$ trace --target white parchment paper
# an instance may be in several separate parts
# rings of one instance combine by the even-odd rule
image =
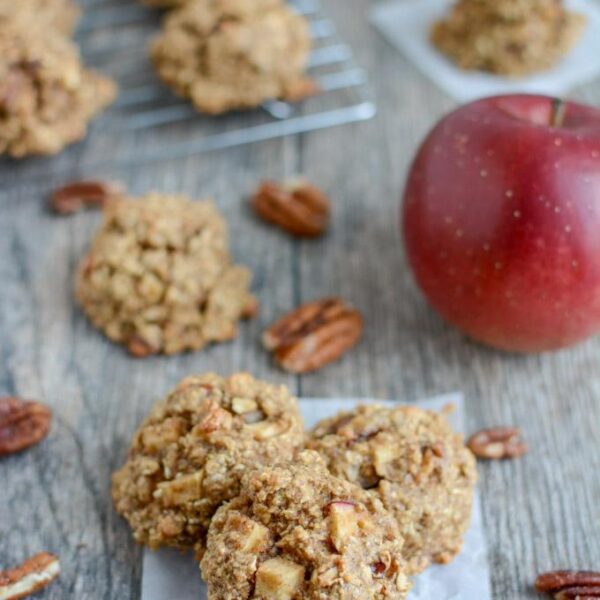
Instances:
[[[482,523],[479,497],[477,495],[474,507],[471,527],[466,537],[462,553],[449,565],[432,567],[415,579],[415,586],[409,596],[409,600],[491,600],[485,539]],[[155,552],[147,550],[144,555],[142,589],[142,600],[206,600],[206,589],[200,578],[198,566],[191,555],[184,555],[174,550],[163,550]],[[300,405],[307,427],[312,427],[318,420],[342,410],[347,410],[360,403],[370,402],[368,400],[338,399],[300,399]],[[461,394],[451,394],[416,403],[420,407],[439,410],[449,403],[456,405],[456,410],[449,419],[458,431],[464,431],[463,400]]]
[[[460,70],[429,43],[429,33],[433,23],[447,13],[452,4],[450,0],[387,0],[375,6],[371,13],[371,21],[385,36],[390,42],[400,50],[431,80],[460,103],[488,96],[518,92],[545,94],[555,96],[563,95],[576,86],[590,81],[600,75],[600,5],[594,0],[567,0],[566,4],[571,9],[587,16],[587,25],[583,37],[568,55],[553,69],[530,77],[514,79],[489,74]]]

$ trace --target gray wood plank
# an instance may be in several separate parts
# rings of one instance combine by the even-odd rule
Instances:
[[[441,115],[454,106],[365,23],[366,4],[362,1],[330,2],[345,37],[349,38],[375,82],[379,113],[374,123],[314,134],[303,141],[304,172],[327,188],[336,201],[336,218],[329,242],[301,246],[301,277],[303,298],[313,298],[327,292],[337,293],[355,302],[366,315],[367,330],[363,343],[342,362],[302,381],[302,391],[307,395],[370,395],[410,400],[433,393],[462,390],[466,393],[470,430],[497,424],[520,424],[532,448],[531,454],[519,461],[481,465],[480,476],[495,598],[535,598],[531,585],[538,572],[560,567],[596,568],[600,567],[600,363],[600,338],[573,349],[543,356],[523,357],[494,352],[465,339],[430,310],[412,281],[398,234],[398,206],[407,169],[420,139]],[[600,85],[596,83],[574,92],[574,97],[596,105],[600,104]]]
[[[41,549],[59,553],[65,574],[42,596],[51,600],[139,598],[140,556],[123,521],[114,514],[109,496],[110,473],[122,462],[130,435],[153,402],[186,374],[210,370],[226,373],[241,369],[286,384],[306,396],[345,395],[413,400],[429,394],[461,389],[466,393],[470,429],[507,422],[522,425],[533,452],[520,461],[480,466],[480,472],[495,599],[534,598],[530,585],[538,571],[562,566],[600,568],[600,338],[568,351],[537,357],[520,357],[492,352],[467,340],[432,313],[414,286],[401,247],[397,227],[398,205],[405,174],[416,145],[435,120],[454,105],[419,74],[369,26],[365,16],[370,4],[361,0],[329,0],[326,4],[372,77],[380,109],[375,121],[159,164],[98,172],[123,180],[135,194],[155,190],[185,193],[195,197],[214,196],[231,225],[233,253],[252,268],[262,307],[259,319],[241,327],[239,340],[198,354],[134,361],[92,329],[74,306],[71,290],[73,270],[100,218],[92,212],[61,220],[45,212],[44,199],[55,180],[21,178],[19,184],[0,191],[0,393],[43,399],[54,408],[56,417],[51,435],[42,445],[0,462],[0,566],[12,564]],[[276,369],[259,346],[259,332],[277,316],[299,301],[336,293],[354,302],[364,313],[367,325],[364,342],[345,359],[313,375],[295,379]],[[299,243],[253,219],[244,200],[261,176],[279,178],[303,172],[330,193],[336,204],[332,232],[323,240]],[[600,83],[578,90],[574,95],[590,103],[600,104]]]

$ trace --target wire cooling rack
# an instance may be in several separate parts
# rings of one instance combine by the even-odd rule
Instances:
[[[147,56],[148,43],[159,27],[161,15],[142,6],[134,0],[88,0],[83,2],[84,15],[76,36],[86,63],[114,78],[120,86],[120,96],[95,129],[107,133],[114,129],[135,138],[135,160],[141,161],[191,154],[249,143],[369,119],[375,114],[375,108],[365,72],[356,65],[350,47],[339,40],[333,22],[325,17],[317,0],[292,0],[293,7],[309,20],[314,44],[309,66],[309,74],[318,82],[320,93],[297,104],[274,101],[264,103],[259,109],[217,117],[203,116],[196,112],[189,103],[175,96],[157,80]]]

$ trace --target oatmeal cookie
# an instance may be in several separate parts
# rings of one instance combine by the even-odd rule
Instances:
[[[246,268],[232,264],[228,248],[227,225],[212,202],[194,202],[182,197],[151,194],[141,199],[118,198],[108,201],[104,211],[104,223],[94,240],[88,254],[82,261],[76,277],[76,298],[89,319],[112,340],[122,344],[133,354],[140,357],[158,353],[170,354],[199,349],[208,343],[230,340],[236,336],[238,319],[251,315],[257,303],[248,291],[251,275]]]
[[[186,378],[164,399],[157,404],[134,436],[126,464],[113,477],[112,493],[116,510],[128,520],[137,541],[150,547],[171,546],[183,549],[192,548],[201,556],[207,530],[212,516],[220,505],[238,494],[242,474],[250,467],[290,459],[303,443],[303,423],[296,400],[284,386],[275,386],[258,380],[247,374],[240,373],[227,378],[211,374]]]
[[[461,68],[469,70],[481,70],[509,76],[523,76],[551,68],[567,53],[580,37],[585,21],[584,17],[565,10],[562,0],[459,0],[446,18],[435,25],[432,31],[432,42]]]
[[[73,31],[78,20],[80,12],[78,8],[72,0],[0,0],[0,20],[7,18],[17,18],[22,19],[26,25],[36,21],[45,27],[52,27],[66,35],[70,35]]]
[[[393,518],[384,508],[378,498],[345,481],[331,476],[320,457],[315,452],[305,451],[292,463],[283,463],[250,472],[244,478],[239,496],[219,509],[210,526],[206,552],[201,563],[202,574],[207,583],[209,600],[227,600],[251,598],[259,600],[400,600],[405,598],[410,585],[401,556],[402,541]]]
[[[0,155],[7,154],[16,158],[38,154],[55,154],[67,145],[84,138],[90,120],[113,100],[116,94],[116,87],[112,81],[82,66],[78,51],[71,41],[56,31],[37,22],[26,23],[20,18],[0,18]]]
[[[405,541],[403,553],[412,574],[421,571],[431,562],[447,563],[461,550],[463,535],[469,526],[476,475],[475,458],[465,446],[462,437],[454,432],[443,415],[413,407],[388,408],[376,405],[367,405],[322,421],[313,430],[307,446],[322,455],[332,473],[371,491],[395,516]]]
[[[162,80],[182,96],[190,99],[199,111],[212,114],[222,113],[230,110],[257,107],[263,100],[278,98],[297,99],[314,92],[314,85],[304,74],[311,45],[308,25],[303,17],[295,13],[281,0],[193,0],[166,18],[164,29],[152,46],[151,55],[157,71]]]

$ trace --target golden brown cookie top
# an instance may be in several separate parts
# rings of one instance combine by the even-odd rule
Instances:
[[[497,0],[493,1],[487,0],[471,0],[468,6],[473,12],[473,16],[480,15],[485,15],[491,18],[498,18],[509,21],[520,21],[534,14],[541,18],[552,18],[563,13],[564,9],[562,0]]]
[[[446,17],[435,24],[431,37],[434,44],[461,68],[471,70],[481,70],[511,76],[522,76],[552,68],[566,54],[581,36],[585,21],[583,16],[566,10],[563,0],[458,0]]]
[[[20,18],[0,18],[0,153],[18,157],[34,154],[54,154],[68,144],[80,139],[85,135],[88,123],[93,116],[113,100],[116,94],[116,87],[111,81],[83,67],[78,51],[72,42],[55,30],[46,27],[40,22],[28,22]]]
[[[132,354],[140,357],[158,353],[171,354],[188,350],[198,350],[208,343],[230,340],[236,336],[238,319],[249,315],[256,303],[248,290],[251,277],[249,270],[232,263],[228,247],[227,225],[211,201],[195,202],[183,197],[150,194],[141,199],[117,198],[107,202],[104,213],[104,222],[92,243],[90,250],[81,263],[76,280],[76,296],[83,309],[93,323],[111,339],[125,345]]]
[[[219,506],[237,494],[242,476],[247,469],[282,459],[290,459],[303,443],[303,422],[295,399],[284,386],[271,385],[244,373],[239,373],[226,378],[211,374],[186,378],[164,399],[155,406],[133,438],[127,462],[113,477],[113,497],[117,511],[128,519],[136,540],[151,547],[170,546],[195,549],[201,554],[210,520]]]
[[[317,451],[323,456],[331,472],[372,492],[395,515],[405,540],[404,556],[411,564],[411,571],[416,572],[425,568],[430,561],[447,562],[458,552],[462,544],[462,537],[470,521],[473,489],[476,480],[475,459],[464,444],[461,436],[453,431],[444,415],[414,407],[389,408],[377,405],[363,405],[320,422],[311,433],[308,447]]]
[[[293,463],[283,463],[252,471],[244,477],[240,495],[218,511],[210,527],[207,549],[201,564],[203,576],[207,583],[211,600],[252,597],[258,600],[349,600],[404,599],[410,586],[401,557],[402,540],[393,519],[378,500],[352,484],[331,476],[317,453],[306,451],[300,454]]]
[[[63,34],[68,35],[72,33],[80,14],[80,10],[72,0],[0,0],[0,19],[7,18],[17,18],[22,19],[24,23],[31,25],[38,23],[42,26],[47,26],[55,28]]]
[[[314,84],[304,76],[311,44],[307,21],[280,0],[192,0],[183,7],[169,14],[165,21],[163,31],[154,42],[151,54],[159,76],[179,94],[191,100],[198,110],[209,113],[221,113],[229,110],[254,107],[266,99],[299,97],[314,92]]]
[[[148,249],[158,249],[181,250],[192,249],[203,241],[210,241],[215,251],[227,253],[227,225],[211,200],[193,201],[183,196],[151,193],[139,199],[129,198],[117,198],[107,203],[104,212],[104,226],[125,237],[132,242],[134,237],[136,243]]]

